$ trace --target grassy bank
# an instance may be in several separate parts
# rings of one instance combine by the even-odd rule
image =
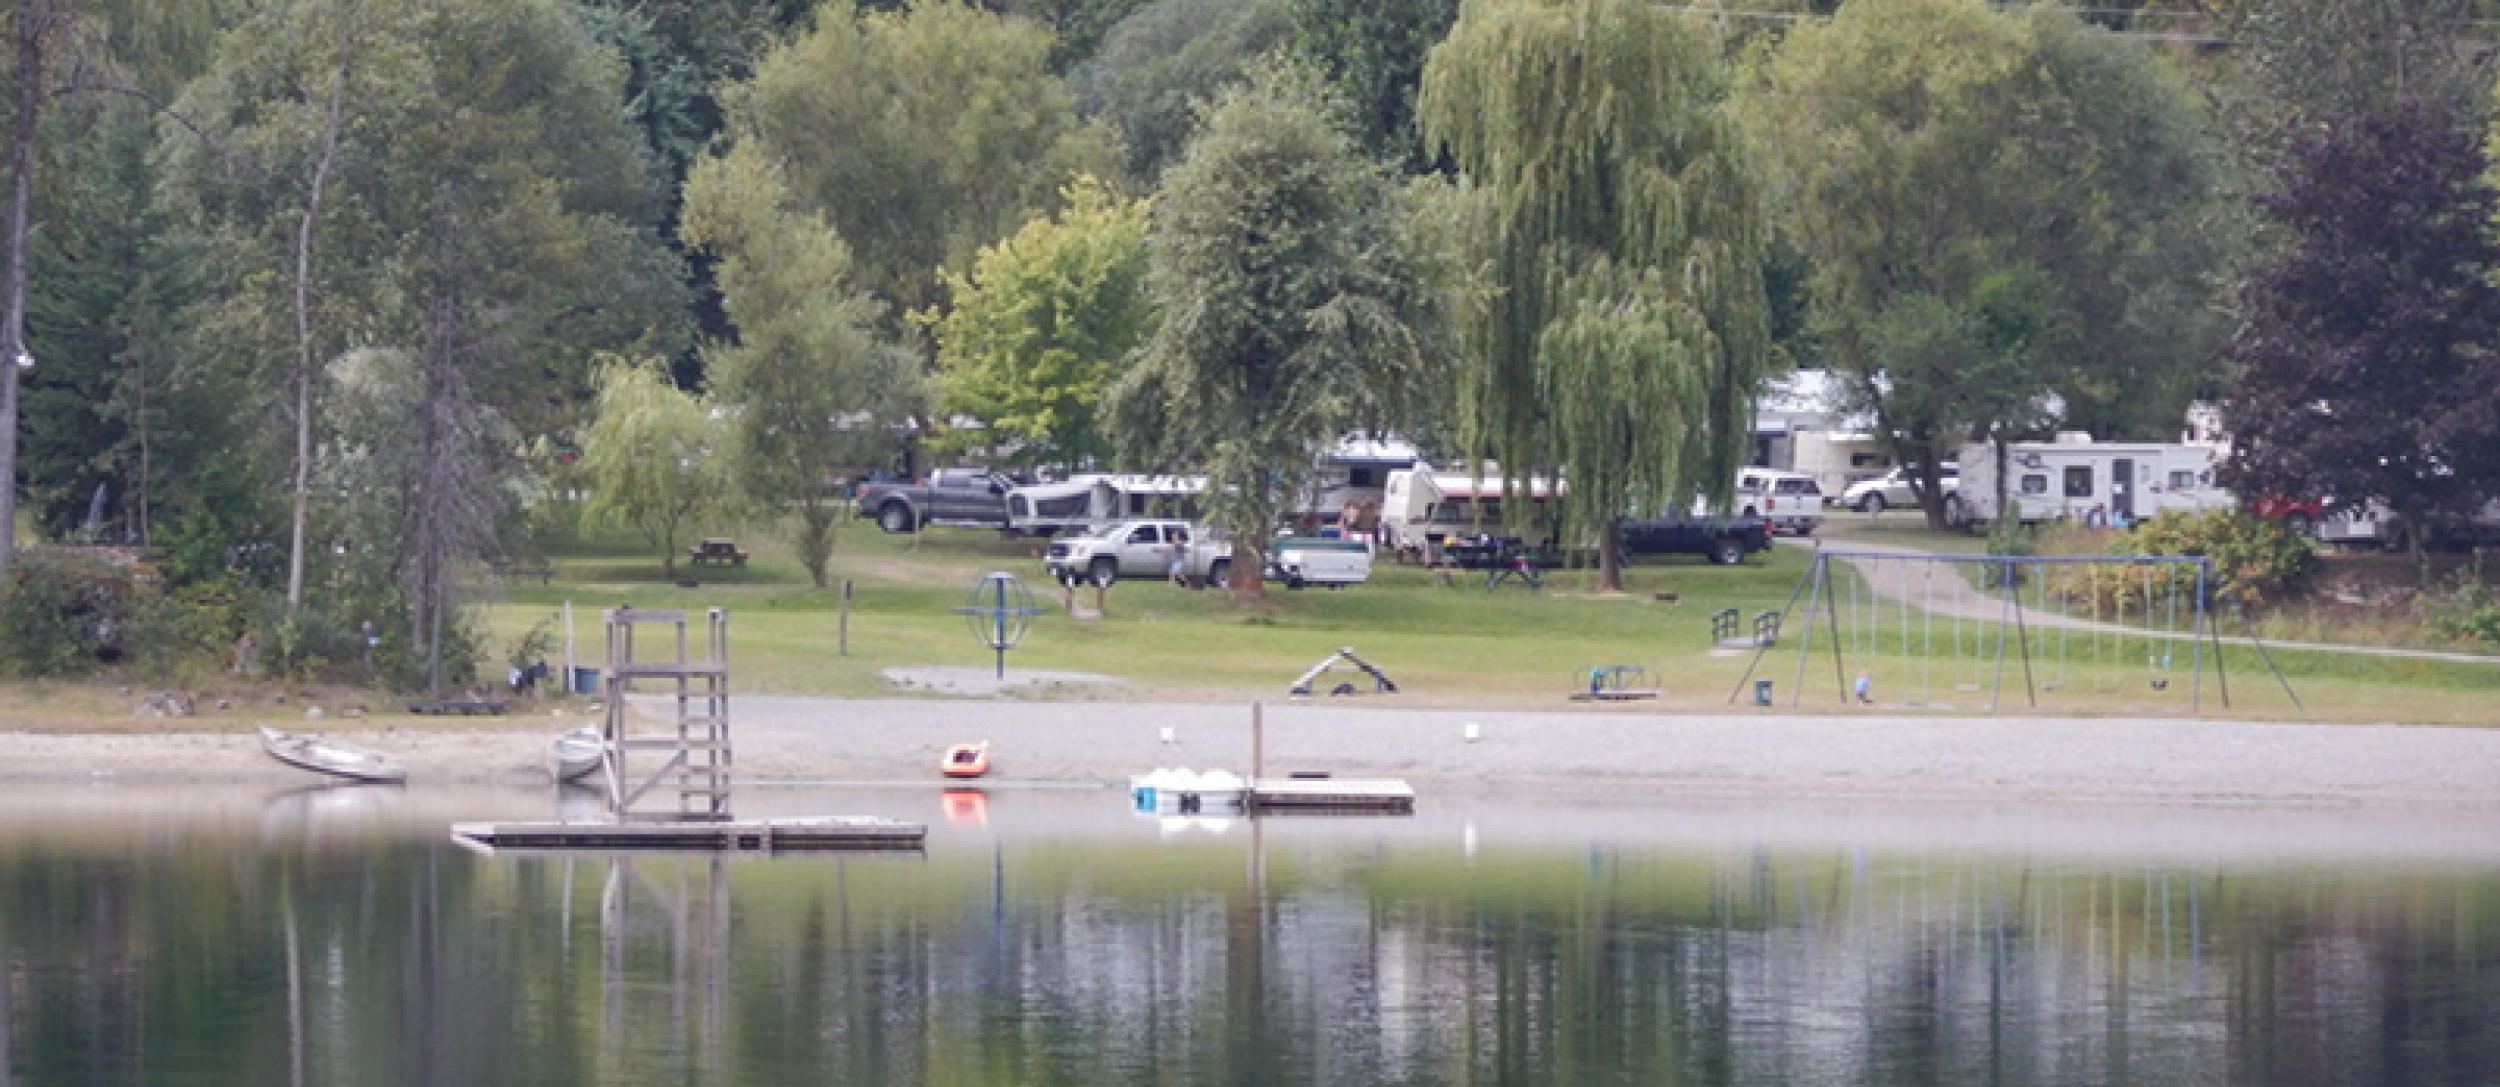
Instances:
[[[738,538],[755,553],[747,567],[678,572],[696,585],[670,584],[655,561],[618,542],[557,556],[554,582],[502,585],[488,616],[506,646],[542,623],[562,641],[564,604],[570,602],[579,660],[592,665],[604,656],[599,614],[613,606],[729,609],[735,689],[748,693],[894,695],[884,670],[936,666],[989,667],[994,659],[955,610],[985,573],[1004,569],[1031,585],[1043,609],[1008,669],[1084,672],[1122,679],[1116,687],[1068,687],[1047,692],[1057,698],[1238,700],[1282,698],[1291,680],[1342,646],[1378,665],[1400,685],[1398,705],[1560,705],[1595,666],[1637,665],[1664,691],[1654,706],[1698,711],[1752,705],[1754,679],[1771,679],[1777,706],[1849,712],[1840,690],[1861,669],[1869,673],[1881,712],[1971,712],[1995,703],[2006,711],[2101,715],[2205,715],[2485,723],[2500,665],[2228,647],[2193,673],[2187,644],[2030,631],[2029,653],[2009,639],[2002,666],[1981,623],[1954,632],[1962,651],[1941,647],[1942,635],[1901,646],[1847,645],[1836,662],[1827,636],[1807,647],[1794,622],[1767,655],[1713,644],[1712,615],[1731,608],[1743,619],[1788,606],[1809,566],[1808,552],[1784,546],[1733,569],[1680,559],[1633,567],[1624,593],[1594,593],[1590,571],[1556,571],[1539,593],[1382,562],[1371,583],[1342,591],[1272,589],[1256,602],[1154,582],[1123,582],[1108,591],[1100,617],[1076,617],[1040,570],[1038,542],[949,528],[891,537],[862,522],[843,529],[831,589],[814,589],[782,543],[748,528]],[[1937,541],[1904,515],[1868,519],[1842,514],[1825,527],[1826,536],[1919,546]],[[1343,669],[1329,677],[1369,690],[1367,679]],[[1969,551],[1968,538],[1942,537],[1944,548]],[[2268,668],[2268,655],[2291,682],[2288,693]],[[1075,602],[1090,609],[1094,593],[1081,589]]]

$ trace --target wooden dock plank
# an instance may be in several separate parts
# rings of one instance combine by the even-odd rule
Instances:
[[[719,852],[916,851],[925,847],[926,826],[872,817],[833,817],[756,820],[648,822],[547,822],[454,824],[450,831],[456,842],[485,849],[592,850],[668,850]]]
[[[1411,785],[1400,779],[1296,778],[1283,779],[1263,778],[1252,782],[1247,805],[1253,811],[1320,810],[1412,813],[1416,794]]]

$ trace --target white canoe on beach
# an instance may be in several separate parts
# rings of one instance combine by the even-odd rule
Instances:
[[[357,781],[397,783],[406,780],[406,769],[388,756],[338,744],[314,735],[292,733],[264,726],[261,731],[265,750],[274,758],[284,763],[304,769]]]
[[[559,784],[577,782],[598,769],[603,758],[604,742],[601,729],[597,726],[583,726],[564,733],[551,741],[548,756],[551,775]]]

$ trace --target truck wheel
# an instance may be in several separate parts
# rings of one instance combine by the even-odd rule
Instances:
[[[1218,559],[1211,562],[1206,579],[1206,585],[1216,588],[1229,588],[1230,564],[1229,559]]]
[[[2282,519],[2283,529],[2294,537],[2306,538],[2314,533],[2315,526],[2310,516],[2304,511],[2295,510],[2288,513]]]
[[[1870,493],[1861,499],[1858,507],[1861,513],[1879,514],[1885,511],[1888,503],[1880,493]]]
[[[900,502],[889,502],[880,507],[878,521],[882,530],[891,534],[909,533],[915,529],[915,520],[909,506]]]
[[[1715,565],[1733,565],[1741,563],[1744,556],[1744,547],[1741,541],[1734,537],[1722,537],[1713,542],[1708,556]]]
[[[1093,560],[1089,567],[1089,576],[1095,585],[1107,587],[1116,582],[1118,575],[1117,563],[1113,558],[1101,557]]]

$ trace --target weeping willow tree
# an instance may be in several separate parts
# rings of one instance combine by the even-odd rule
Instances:
[[[1688,505],[1697,489],[1724,497],[1747,451],[1753,400],[1772,360],[1762,273],[1765,227],[1753,172],[1742,154],[1714,37],[1702,23],[1641,0],[1468,0],[1455,27],[1427,62],[1419,108],[1428,142],[1447,149],[1467,179],[1475,242],[1493,294],[1471,330],[1474,369],[1460,396],[1460,420],[1471,459],[1498,458],[1514,485],[1549,474],[1568,484],[1561,514],[1572,544],[1596,547],[1602,590],[1621,588],[1615,534],[1622,517],[1666,514]]]

